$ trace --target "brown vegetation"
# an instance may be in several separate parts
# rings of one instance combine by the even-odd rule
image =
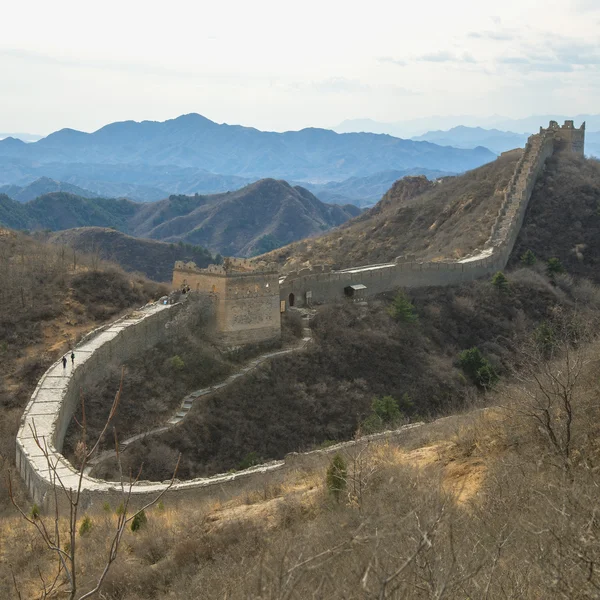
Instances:
[[[193,262],[199,267],[203,268],[219,260],[203,247],[189,244],[177,243],[167,243],[148,239],[132,237],[114,229],[98,227],[82,227],[58,232],[54,234],[36,234],[56,244],[69,246],[77,251],[97,256],[102,259],[114,261],[127,271],[141,273],[155,281],[171,282],[173,266],[176,261]]]
[[[297,242],[260,257],[278,262],[288,270],[310,265],[330,264],[340,268],[391,261],[397,256],[407,254],[430,260],[461,257],[482,246],[488,238],[492,224],[497,215],[503,197],[502,193],[514,171],[520,152],[514,151],[488,164],[457,177],[448,177],[433,183],[422,177],[406,177],[396,182],[377,205],[331,232],[318,237]]]
[[[274,599],[335,598],[433,599],[494,598],[596,598],[600,583],[596,566],[600,560],[600,534],[596,525],[599,447],[598,413],[597,344],[571,336],[559,340],[552,356],[525,350],[529,360],[518,381],[501,387],[488,399],[499,407],[443,419],[411,431],[400,442],[372,443],[341,451],[347,478],[338,502],[328,493],[325,481],[332,454],[290,474],[286,479],[258,482],[255,490],[224,501],[207,500],[178,506],[169,498],[147,513],[149,523],[137,532],[124,532],[127,559],[115,563],[101,590],[107,600],[144,600],[169,597],[175,600],[194,597]],[[36,551],[30,554],[24,532],[6,520],[0,553],[10,559],[17,583],[23,591],[51,567],[50,556],[32,541]],[[91,585],[102,568],[103,553],[117,518],[114,505],[90,511],[91,529],[78,540],[84,552],[78,571],[82,590]],[[564,405],[553,392],[569,381],[571,459],[567,465],[537,416],[541,398],[550,396],[551,424],[564,419]],[[0,583],[3,598],[15,595],[9,561],[2,560]]]
[[[6,470],[13,464],[15,453],[15,438],[21,413],[43,371],[63,353],[67,352],[85,333],[128,308],[142,305],[164,293],[166,288],[139,276],[128,276],[115,265],[106,264],[94,257],[36,241],[28,236],[0,228],[0,300],[2,307],[0,318],[0,482],[0,512],[4,512],[8,501],[4,485]]]
[[[123,456],[124,463],[135,470],[144,462],[144,478],[160,480],[169,475],[162,467],[146,459],[148,455],[183,453],[179,476],[188,478],[208,475],[244,466],[248,455],[262,459],[282,458],[288,452],[305,450],[327,441],[350,439],[370,412],[373,398],[389,395],[399,400],[406,394],[413,404],[405,409],[406,416],[414,419],[448,413],[464,405],[477,391],[459,368],[458,355],[463,350],[477,346],[498,374],[508,376],[515,359],[515,347],[527,339],[541,323],[553,321],[560,314],[570,315],[576,310],[584,310],[591,328],[596,328],[600,317],[600,292],[586,281],[577,282],[564,277],[554,286],[545,275],[524,269],[508,274],[508,291],[499,293],[491,282],[482,281],[457,287],[410,290],[410,296],[419,316],[417,323],[397,322],[387,312],[391,298],[373,302],[367,308],[347,303],[322,307],[313,321],[314,343],[305,351],[272,360],[269,364],[198,403],[177,429],[130,446]],[[158,375],[149,374],[150,380],[159,386]]]
[[[556,256],[571,274],[587,276],[596,283],[600,282],[600,178],[600,161],[562,154],[551,158],[536,185],[531,198],[526,217],[515,246],[511,264],[516,265],[527,250],[531,250],[538,259],[544,262]]]

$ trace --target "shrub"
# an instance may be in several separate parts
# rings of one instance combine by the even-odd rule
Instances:
[[[521,256],[520,260],[522,264],[526,266],[531,267],[535,265],[537,261],[537,259],[534,253],[529,249]]]
[[[85,516],[82,521],[79,528],[79,534],[80,536],[84,536],[88,534],[91,530],[93,525],[92,522],[91,518],[89,516]]]
[[[147,517],[144,510],[142,510],[133,517],[131,524],[131,532],[135,532],[139,530],[144,527],[147,523]]]
[[[502,271],[498,271],[492,278],[491,282],[494,287],[499,291],[504,293],[508,291],[509,284],[508,280]]]
[[[347,469],[346,464],[343,458],[340,454],[336,453],[333,458],[327,470],[326,479],[327,488],[338,503],[342,493],[345,489],[347,484]]]
[[[181,371],[185,368],[185,364],[181,357],[178,355],[176,355],[169,359],[169,364],[171,368],[175,371]]]
[[[488,388],[493,386],[497,382],[499,378],[490,362],[485,358],[477,347],[475,347],[462,351],[459,356],[459,365],[470,379],[478,386],[484,388]]]
[[[401,417],[402,414],[399,408],[398,403],[392,396],[387,395],[380,398],[375,398],[372,403],[372,410],[383,422],[389,423],[394,421]]]
[[[259,456],[257,452],[253,451],[247,454],[244,458],[238,465],[237,470],[243,470],[262,463],[264,460]]]
[[[391,305],[388,310],[389,313],[397,322],[414,323],[419,319],[414,306],[403,291],[399,291],[395,297]]]
[[[551,277],[557,274],[564,273],[565,270],[562,264],[558,258],[550,258],[547,262],[546,269],[547,275]]]

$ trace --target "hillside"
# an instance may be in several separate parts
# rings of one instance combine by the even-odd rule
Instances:
[[[63,192],[47,194],[26,203],[20,203],[0,194],[0,224],[16,229],[41,230],[48,229],[54,231],[83,227],[114,228],[129,235],[173,243],[178,242],[204,246],[212,252],[225,255],[248,256],[261,253],[302,238],[314,235],[341,224],[360,213],[360,209],[352,205],[344,206],[324,204],[302,187],[293,187],[283,181],[265,179],[235,191],[213,195],[173,196],[155,203],[135,203],[124,199],[84,198]],[[111,255],[108,247],[104,254]]]
[[[144,205],[135,219],[136,234],[167,241],[182,240],[189,243],[199,244],[224,255],[251,256],[304,237],[314,235],[341,224],[359,213],[360,209],[351,205],[343,206],[324,204],[302,187],[293,187],[283,181],[266,179],[231,193],[195,198],[187,197],[181,198],[173,197],[154,206]],[[160,221],[180,209],[182,200],[192,205],[182,214]]]
[[[416,167],[458,172],[478,166],[494,158],[493,154],[484,148],[469,150],[441,147],[425,142],[418,142],[374,134],[338,134],[332,131],[312,128],[282,133],[264,132],[248,127],[215,123],[198,114],[189,114],[164,122],[139,122],[130,121],[110,124],[91,134],[69,129],[60,130],[37,142],[27,144],[13,139],[0,141],[0,156],[4,165],[17,158],[26,169],[36,164],[55,163],[70,164],[105,164],[120,165],[121,180],[131,183],[143,183],[134,177],[130,166],[140,164],[168,167],[189,167],[210,172],[251,178],[270,177],[314,181],[342,180],[354,176],[363,176],[384,170]],[[0,180],[6,183],[13,183],[6,173]]]
[[[8,501],[6,486],[8,468],[14,471],[15,437],[22,412],[40,377],[49,366],[81,339],[82,335],[94,329],[106,321],[114,319],[127,309],[136,308],[162,296],[169,289],[137,275],[128,275],[115,265],[103,262],[79,252],[35,240],[21,233],[0,229],[0,299],[3,309],[0,319],[0,450],[0,514],[5,514]],[[12,596],[5,592],[3,577],[0,575],[0,594],[4,599]],[[2,527],[0,538],[4,538],[5,531]]]
[[[10,185],[0,186],[0,194],[5,194],[17,201],[22,202],[26,202],[46,194],[57,192],[65,192],[87,198],[92,198],[97,196],[98,194],[69,183],[54,180],[47,177],[42,177],[24,186]]]
[[[170,194],[218,193],[239,188],[251,182],[254,178],[239,177],[212,173],[204,169],[192,167],[163,166],[140,163],[124,165],[107,163],[87,163],[35,162],[21,158],[0,157],[0,182],[4,182],[8,185],[20,187],[22,181],[29,181],[46,177],[89,190],[96,196],[111,197],[126,197],[136,201],[157,201]]]
[[[433,259],[465,256],[485,243],[501,202],[503,190],[513,173],[521,151],[517,150],[500,157],[495,161],[460,176],[446,178],[434,183],[423,177],[407,177],[397,182],[375,206],[332,232],[316,238],[301,241],[269,253],[265,258],[279,262],[288,270],[305,265],[330,264],[340,268],[390,261],[400,255],[409,254],[426,259]]]
[[[320,447],[310,456],[289,455],[290,470],[246,476],[238,489],[218,485],[181,499],[168,495],[145,513],[147,522],[136,531],[125,529],[121,550],[100,592],[107,600],[202,597],[213,592],[232,599],[379,598],[429,600],[433,598],[596,598],[600,580],[595,566],[600,558],[600,534],[596,525],[600,462],[597,360],[600,325],[600,288],[582,277],[545,275],[543,263],[531,269],[507,269],[508,288],[502,290],[485,279],[454,286],[409,290],[416,321],[392,316],[393,293],[371,300],[367,306],[347,302],[319,307],[312,324],[314,342],[299,354],[277,358],[196,404],[180,427],[129,446],[122,456],[126,473],[143,464],[142,477],[169,477],[179,449],[183,454],[179,478],[245,468],[254,461]],[[0,384],[0,469],[14,468],[14,434],[23,405],[45,366],[84,332],[128,306],[161,292],[159,288],[111,269],[93,269],[94,263],[18,234],[1,231],[0,242],[3,311],[0,353],[5,375]],[[567,252],[576,239],[591,240],[597,231],[598,163],[563,157],[550,161],[535,193],[523,229],[540,259]],[[177,398],[199,379],[236,369],[194,335],[195,347],[181,357],[176,338],[129,362],[118,433],[121,440],[141,412],[169,416],[163,394],[175,380]],[[39,597],[40,573],[49,581],[57,561],[13,510],[5,487],[0,487],[0,596]],[[79,592],[90,590],[103,568],[114,525],[123,509],[115,495],[104,501],[82,504],[77,525]],[[406,178],[366,217],[367,221],[430,197],[447,183],[462,184],[473,208],[461,213],[465,234],[485,200],[476,174],[433,184],[422,178]],[[388,397],[402,410],[392,418],[378,416],[381,428],[395,428],[410,421],[411,429],[379,439],[362,438],[378,403]],[[501,380],[495,385],[478,385],[460,358],[462,350],[478,347]],[[101,391],[111,400],[120,376],[119,363],[107,363]],[[583,277],[597,276],[596,262],[587,260],[585,256],[567,264]],[[194,199],[174,197],[162,207],[171,215],[190,208]],[[36,515],[16,480],[16,495],[27,514]],[[87,389],[88,411],[97,409],[97,389]],[[357,437],[358,444],[324,450],[337,441]],[[554,236],[535,238],[547,218]],[[562,240],[559,227],[564,212],[563,226],[577,230]],[[89,417],[91,439],[102,418]],[[456,209],[459,193],[447,200]],[[460,231],[456,223],[446,233]]]
[[[53,244],[64,245],[86,254],[119,264],[126,271],[142,273],[151,280],[161,282],[170,282],[172,278],[173,266],[175,261],[193,262],[201,268],[213,263],[218,262],[218,258],[214,257],[203,247],[182,243],[172,244],[141,238],[135,238],[113,229],[97,227],[86,227],[67,230],[48,235],[48,241]]]
[[[548,162],[534,189],[523,226],[517,239],[510,265],[517,265],[520,258],[527,250],[531,250],[541,262],[557,256],[569,273],[588,277],[596,282],[600,281],[600,161],[572,156],[553,156]]]

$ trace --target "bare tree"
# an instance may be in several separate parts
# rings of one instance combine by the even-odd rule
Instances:
[[[17,503],[13,488],[10,472],[8,478],[9,495],[13,504],[23,519],[33,526],[45,545],[56,557],[57,565],[52,579],[47,582],[40,570],[41,589],[40,596],[41,600],[55,596],[59,590],[70,600],[90,598],[98,593],[112,565],[117,558],[123,536],[127,528],[138,515],[159,501],[172,486],[176,476],[180,461],[179,457],[170,481],[163,490],[136,510],[131,510],[132,492],[141,475],[142,465],[135,477],[131,472],[126,479],[122,472],[117,435],[113,428],[117,458],[121,476],[120,481],[121,505],[117,515],[117,520],[109,542],[109,547],[102,570],[90,590],[82,592],[77,577],[79,554],[79,547],[77,535],[80,527],[80,512],[82,497],[84,475],[87,464],[97,451],[101,440],[108,430],[118,408],[122,392],[123,376],[122,372],[120,384],[104,427],[94,444],[88,447],[84,399],[81,397],[82,419],[78,424],[81,431],[81,438],[77,445],[76,456],[78,460],[79,473],[76,489],[68,487],[59,474],[60,463],[54,456],[45,438],[38,435],[34,424],[31,429],[36,444],[45,458],[52,487],[52,511],[46,517],[35,504],[31,511],[27,512]],[[64,520],[68,522],[66,540],[61,533],[61,525]],[[18,598],[20,594],[15,578],[14,582]]]
[[[577,399],[586,384],[586,367],[590,361],[589,336],[584,324],[575,319],[564,321],[558,318],[555,323],[542,325],[529,344],[520,350],[518,369],[513,373],[523,397],[526,401],[512,404],[511,408],[530,419],[535,423],[537,429],[547,441],[552,452],[559,461],[558,466],[570,471],[573,449],[575,408],[578,404]]]

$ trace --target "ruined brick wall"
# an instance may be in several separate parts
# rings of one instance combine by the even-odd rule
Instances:
[[[554,142],[554,152],[560,153],[565,152],[573,153],[584,157],[585,133],[585,123],[582,124],[580,128],[575,128],[573,121],[568,120],[560,127],[557,122],[551,121],[547,131],[553,132]]]

